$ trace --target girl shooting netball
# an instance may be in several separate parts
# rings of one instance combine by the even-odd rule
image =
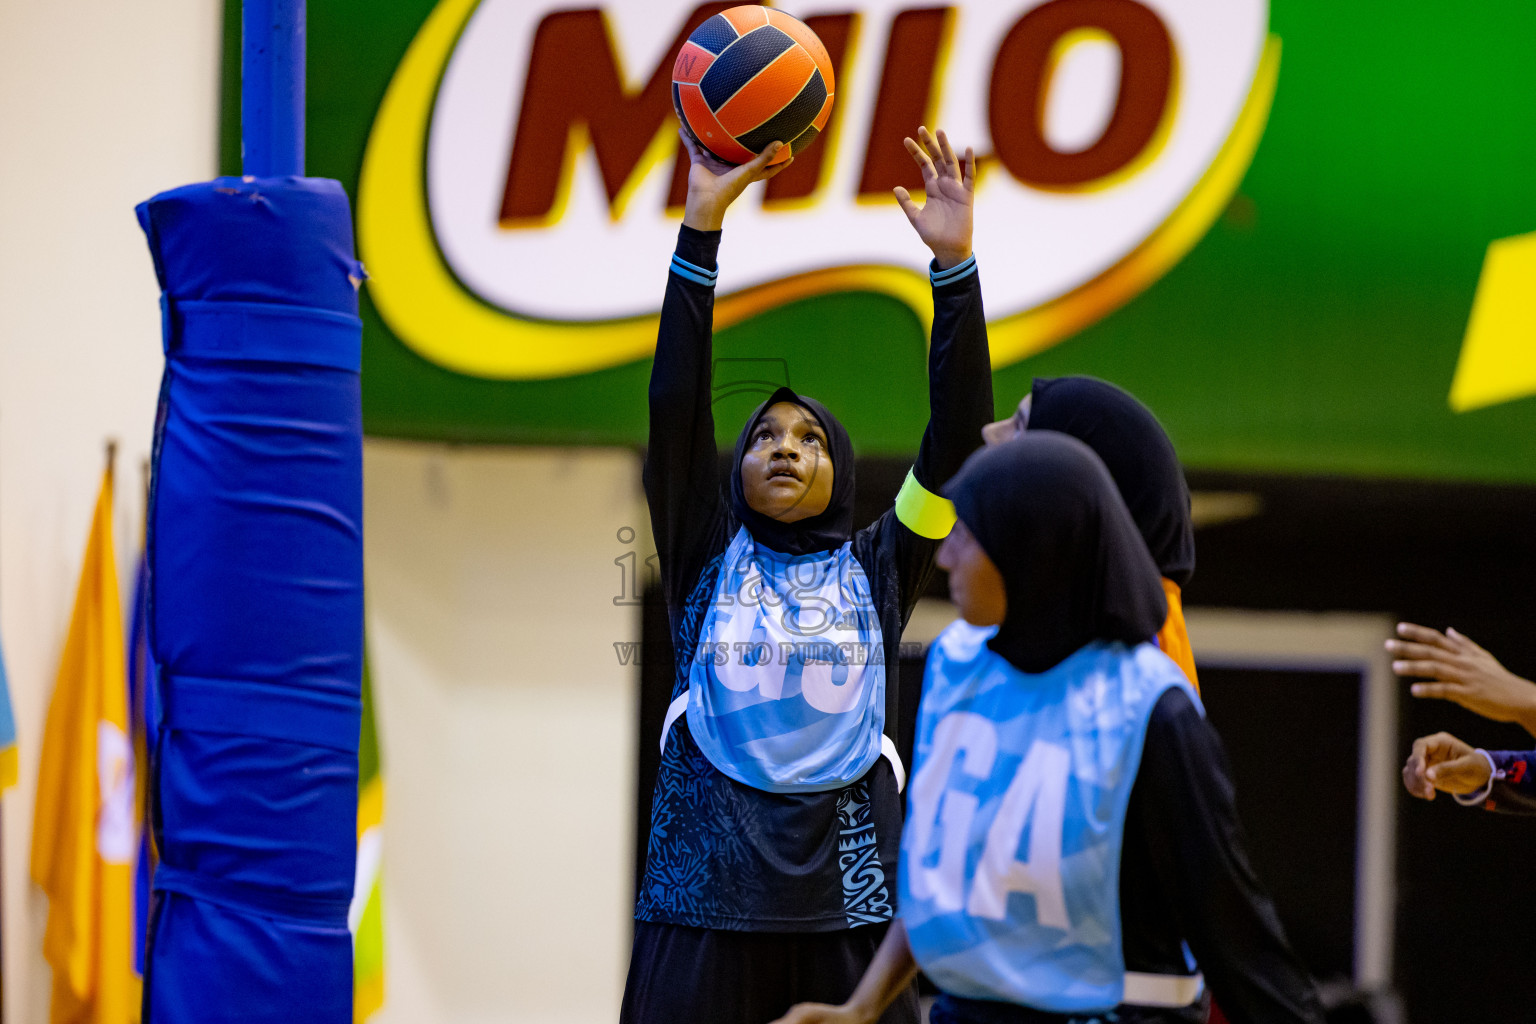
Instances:
[[[921,208],[901,189],[897,199],[933,257],[934,317],[929,362],[930,416],[917,459],[895,506],[863,530],[853,530],[854,463],[852,442],[830,409],[786,387],[773,392],[744,424],[722,482],[710,402],[711,332],[717,252],[726,211],[748,185],[779,172],[777,142],[738,168],[724,164],[683,135],[692,163],[685,216],[667,285],[650,388],[650,441],[644,475],[676,657],[643,879],[637,901],[635,939],[621,1018],[627,1024],[675,1024],[682,1021],[761,1024],[798,1000],[840,998],[859,980],[893,917],[904,769],[892,742],[899,691],[895,651],[903,626],[930,575],[953,514],[937,493],[977,444],[993,409],[985,321],[971,242],[974,157],[957,155],[944,135],[921,130],[905,145],[923,171],[927,201]],[[911,1024],[919,1018],[914,991],[894,995],[883,1020]]]

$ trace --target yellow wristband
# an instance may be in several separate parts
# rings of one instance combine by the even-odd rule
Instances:
[[[947,536],[956,521],[956,516],[952,502],[927,490],[917,480],[910,469],[896,499],[895,508],[897,518],[914,533],[925,538],[939,540]]]

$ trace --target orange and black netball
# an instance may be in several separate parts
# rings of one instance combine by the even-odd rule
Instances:
[[[821,133],[831,114],[835,86],[831,60],[817,35],[806,24],[780,11],[758,6],[737,6],[712,17],[695,30],[683,46],[674,65],[672,88],[674,105],[681,123],[694,141],[721,160],[733,165],[748,162],[775,140],[787,144],[773,160],[776,164],[800,152]]]

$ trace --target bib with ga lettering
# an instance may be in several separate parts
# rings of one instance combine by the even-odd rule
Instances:
[[[1200,706],[1182,671],[1153,644],[1091,643],[1043,673],[1024,674],[985,645],[994,631],[961,622],[952,625],[934,642],[927,667],[901,857],[900,911],[916,961],[940,989],[955,996],[1012,1002],[1059,1014],[1108,1010],[1122,1002],[1124,975],[1119,908],[1119,870],[1126,809],[1139,766],[1147,721],[1160,695],[1180,686]]]
[[[885,674],[883,636],[867,577],[847,542],[834,551],[793,557],[756,544],[743,526],[724,554],[713,601],[701,625],[698,648],[690,666],[687,718],[692,738],[715,767],[738,782],[770,792],[815,792],[839,789],[861,778],[880,756],[885,713]]]

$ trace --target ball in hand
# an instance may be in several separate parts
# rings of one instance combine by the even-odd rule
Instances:
[[[748,162],[774,141],[787,143],[772,162],[786,161],[809,145],[827,125],[834,99],[834,75],[826,49],[813,31],[801,21],[779,11],[759,6],[738,6],[711,17],[695,30],[681,49],[675,63],[672,84],[673,102],[682,126],[699,145],[724,162],[735,165]]]

